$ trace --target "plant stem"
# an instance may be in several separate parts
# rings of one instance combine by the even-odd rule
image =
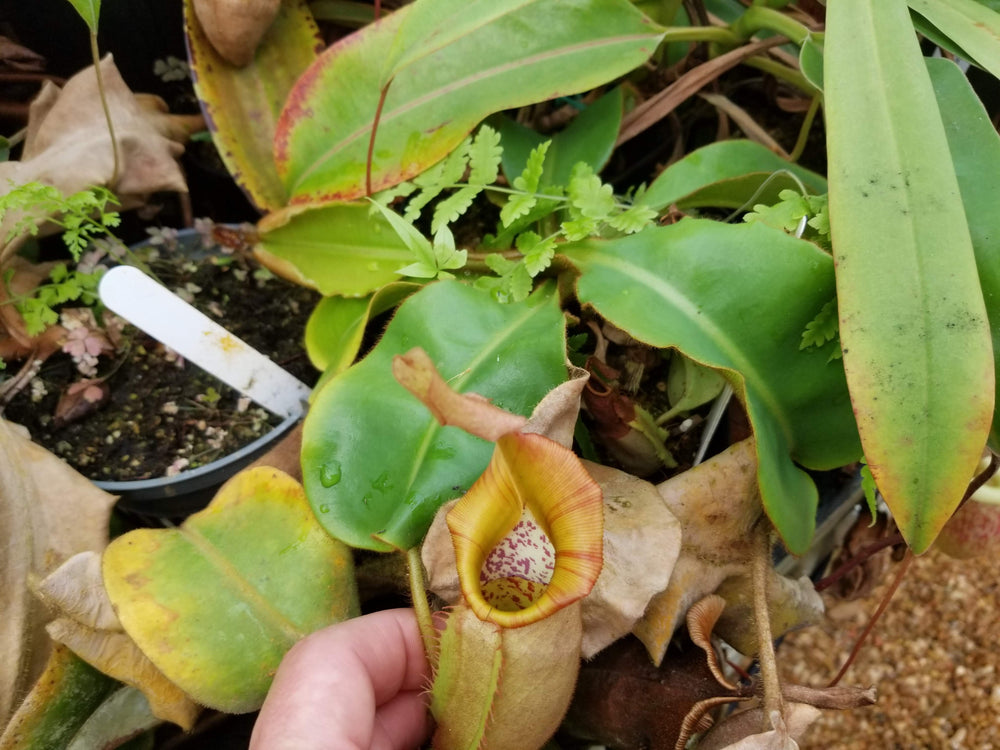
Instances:
[[[426,654],[432,669],[436,671],[438,658],[438,644],[437,635],[427,598],[424,577],[423,568],[419,546],[406,551],[411,597]]]
[[[375,139],[380,119],[389,87],[394,79],[390,78],[388,82],[382,87],[373,121],[368,147],[366,163],[366,195],[371,197],[372,193],[371,175],[372,177],[372,163]]]
[[[722,45],[735,47],[741,43],[742,39],[729,28],[719,27],[693,26],[689,27],[671,27],[666,30],[662,42],[666,43],[675,42],[704,42],[717,43]]]
[[[821,100],[821,96],[817,93],[813,98],[807,111],[796,142],[789,156],[790,161],[797,162],[801,156],[806,146],[811,128]]]
[[[768,522],[761,520],[756,531],[757,548],[752,558],[752,578],[754,613],[758,638],[758,658],[763,689],[763,698],[765,721],[776,711],[784,717],[782,693],[775,654],[767,601],[767,575],[772,563],[772,547]]]
[[[96,31],[92,30],[90,34],[90,44],[99,95],[106,120],[109,132],[113,154],[113,171],[109,186],[110,187],[116,184],[120,173],[120,166],[117,142],[109,106],[107,100],[100,65],[100,61]]]
[[[760,31],[767,30],[785,36],[798,46],[810,35],[810,30],[802,24],[777,10],[759,5],[754,5],[746,10],[741,17],[731,25],[731,31],[743,41],[747,41]]]
[[[855,660],[862,646],[887,607],[902,581],[905,574],[914,559],[912,551],[908,549],[899,567],[896,577],[886,592],[862,633],[856,641],[849,656],[837,674],[829,684],[829,688],[836,686],[846,673]]]
[[[791,84],[812,96],[821,93],[798,71],[772,59],[764,56],[754,56],[745,60],[744,64],[756,68],[772,75],[779,79]]]

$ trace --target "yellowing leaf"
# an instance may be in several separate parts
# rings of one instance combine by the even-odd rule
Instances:
[[[208,508],[190,517],[180,528],[134,531],[113,541],[104,554],[103,570],[105,585],[124,628],[153,663],[171,680],[198,702],[223,711],[242,712],[259,708],[282,656],[298,640],[317,629],[357,614],[357,600],[350,549],[328,536],[317,523],[305,499],[301,485],[278,470],[262,467],[243,471],[225,484]]]
[[[190,731],[201,709],[157,669],[123,630],[105,590],[101,576],[101,556],[95,551],[76,554],[38,584],[36,592],[59,616],[47,625],[46,630],[55,642],[66,645],[79,657],[104,674],[138,689],[145,695],[153,714],[161,720],[173,722]]]

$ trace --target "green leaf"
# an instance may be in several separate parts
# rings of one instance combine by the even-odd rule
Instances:
[[[223,712],[240,713],[259,709],[283,654],[301,638],[321,628],[359,614],[350,550],[329,536],[315,520],[299,483],[276,469],[263,467],[239,473],[225,484],[209,506],[176,528],[135,530],[115,539],[103,553],[102,567],[105,587],[125,631],[164,675],[197,702]]]
[[[373,202],[374,207],[385,219],[410,251],[417,257],[419,261],[433,266],[434,256],[430,241],[408,220],[401,217],[389,208]]]
[[[975,0],[907,0],[908,5],[956,43],[977,63],[995,76],[1000,76],[1000,14]]]
[[[454,149],[479,121],[491,113],[594,88],[640,65],[654,50],[662,32],[625,0],[571,0],[554,4],[548,0],[498,0],[488,3],[469,3],[464,0],[419,0],[331,46],[305,73],[290,95],[275,138],[277,165],[294,202],[355,198],[366,192],[366,169],[374,115],[385,93],[371,160],[372,190],[379,190],[419,173]]]
[[[911,549],[918,553],[927,549],[959,503],[979,461],[993,415],[994,369],[989,330],[970,234],[942,120],[916,38],[908,32],[909,17],[904,0],[839,0],[827,9],[825,96],[830,179],[830,217],[836,263],[841,340],[844,362],[865,453],[880,490]]]
[[[641,203],[659,211],[675,203],[680,208],[707,206],[730,208],[742,208],[751,200],[767,204],[777,202],[778,193],[784,189],[798,189],[798,183],[787,175],[774,173],[786,170],[795,175],[810,192],[826,193],[826,182],[821,176],[783,159],[756,142],[741,140],[716,142],[698,149],[667,168],[655,179],[641,199]]]
[[[399,278],[398,267],[414,260],[411,251],[383,215],[370,215],[368,206],[360,203],[331,203],[315,207],[292,207],[267,215],[259,224],[260,238],[254,252],[257,257],[276,273],[316,289],[325,295],[363,296]]]
[[[811,84],[821,92],[823,88],[823,55],[824,33],[811,32],[803,43],[800,50],[799,59],[800,69],[807,80]]]
[[[986,111],[961,70],[950,61],[931,59],[926,61],[941,113],[969,227],[981,286],[989,320],[995,369],[1000,369],[1000,244],[996,241],[1000,234],[1000,213],[995,209],[1000,203],[1000,187],[995,178],[1000,172],[1000,139]],[[1000,416],[995,409],[1000,402],[1000,382],[995,378],[995,398],[991,442],[996,447],[1000,447]]]
[[[723,376],[715,370],[702,366],[680,353],[676,351],[671,358],[667,381],[667,394],[671,409],[657,417],[656,424],[660,425],[669,421],[672,417],[703,405],[716,398],[722,391],[726,382]]]
[[[639,340],[658,348],[674,347],[700,364],[722,370],[744,403],[753,429],[758,451],[758,478],[764,507],[790,551],[800,555],[810,545],[818,496],[814,484],[793,460],[809,468],[832,468],[854,461],[861,453],[843,372],[839,363],[828,363],[821,353],[799,351],[801,332],[821,304],[834,295],[833,259],[814,245],[760,224],[729,225],[711,221],[685,219],[675,225],[649,228],[635,235],[611,240],[592,240],[562,247],[560,251],[582,272],[577,284],[580,301],[594,306],[601,315]]]
[[[418,346],[426,350],[441,373],[457,391],[479,393],[510,412],[527,415],[548,390],[565,379],[563,319],[552,290],[542,291],[521,304],[497,305],[488,294],[454,281],[434,282],[402,303],[376,347],[362,360],[326,384],[316,398],[305,421],[302,452],[304,485],[317,517],[329,533],[353,546],[383,551],[412,548],[420,542],[441,504],[462,494],[487,466],[494,446],[455,428],[440,426],[426,408],[397,383],[392,374],[392,358]]]
[[[88,27],[91,33],[96,35],[98,31],[100,12],[101,0],[68,0],[84,21]]]
[[[394,282],[383,287],[369,298],[324,297],[313,311],[306,326],[305,337],[306,350],[313,365],[324,373],[317,389],[329,378],[344,370],[353,363],[361,348],[365,327],[372,318],[394,307],[406,297],[421,287],[417,284],[406,282]]]
[[[566,185],[570,179],[573,167],[579,162],[587,163],[597,174],[605,166],[614,148],[622,118],[623,96],[621,87],[616,87],[586,107],[562,130],[552,135],[544,170],[535,186]],[[496,124],[502,136],[504,172],[510,179],[525,169],[531,151],[548,138],[505,116],[498,116],[490,120]]]
[[[253,203],[261,210],[276,210],[287,204],[287,192],[278,174],[273,155],[273,143],[279,115],[293,85],[323,49],[323,42],[305,0],[284,0],[273,23],[259,45],[254,60],[240,69],[232,65],[217,53],[205,34],[193,9],[193,0],[184,0],[185,27],[195,91],[201,103],[219,154],[231,174]]]

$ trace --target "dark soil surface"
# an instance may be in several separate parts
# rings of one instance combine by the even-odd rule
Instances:
[[[28,387],[6,408],[5,418],[26,426],[34,439],[93,480],[136,480],[163,476],[169,467],[188,470],[220,458],[268,432],[283,420],[252,403],[240,410],[240,394],[190,363],[178,363],[175,355],[139,330],[127,325],[119,352],[101,357],[97,375],[105,377],[111,396],[92,413],[64,425],[53,417],[60,394],[67,385],[82,378],[68,355],[60,353],[46,361],[38,375],[47,393],[34,403]],[[156,276],[170,288],[194,291],[193,305],[309,385],[318,376],[306,357],[302,342],[306,320],[320,297],[314,292],[276,277],[241,257],[221,255],[196,263],[159,260],[151,264]]]

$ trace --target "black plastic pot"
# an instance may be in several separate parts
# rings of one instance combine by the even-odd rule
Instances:
[[[303,417],[302,413],[289,416],[267,433],[236,451],[205,465],[170,476],[130,481],[94,481],[97,486],[119,497],[118,507],[132,515],[153,521],[165,518],[182,518],[205,507],[224,482],[275,446],[288,434]],[[198,260],[212,254],[212,248],[202,248],[201,235],[191,228],[178,231],[176,252]],[[131,248],[137,251],[150,243],[140,243]]]
[[[225,481],[276,445],[301,420],[301,414],[287,418],[270,432],[235,452],[206,465],[173,476],[131,481],[96,481],[96,485],[108,492],[120,497],[118,504],[120,508],[136,515],[153,518],[173,518],[186,516],[205,507]]]

